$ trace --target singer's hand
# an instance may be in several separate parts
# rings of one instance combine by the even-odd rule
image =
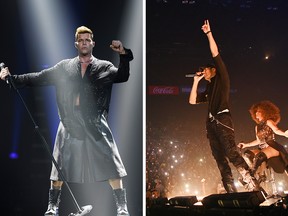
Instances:
[[[205,34],[210,31],[211,31],[209,21],[207,20],[205,20],[203,25],[202,26],[201,30],[202,28],[202,30]]]
[[[6,67],[2,69],[1,68],[0,77],[2,80],[5,80],[6,77],[10,75],[11,75],[9,71],[8,67]]]
[[[199,82],[204,76],[205,75],[201,72],[196,72],[197,76],[194,76],[194,81]]]
[[[125,50],[123,46],[121,41],[117,40],[113,40],[110,46],[112,49],[120,54],[125,54]]]

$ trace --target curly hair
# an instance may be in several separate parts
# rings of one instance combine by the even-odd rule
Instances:
[[[280,114],[280,110],[275,104],[270,101],[266,100],[267,101],[261,101],[257,103],[253,104],[249,110],[250,113],[252,118],[256,123],[260,123],[258,119],[256,117],[256,113],[257,111],[261,111],[262,113],[263,119],[266,123],[267,120],[271,120],[275,122],[275,124],[277,124],[279,123],[281,118]]]

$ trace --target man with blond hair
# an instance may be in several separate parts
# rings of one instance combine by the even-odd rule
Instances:
[[[130,67],[129,62],[134,59],[131,50],[124,48],[121,41],[113,40],[110,46],[112,50],[116,51],[120,57],[119,68],[115,67],[111,62],[94,57],[92,53],[95,44],[92,30],[84,26],[82,26],[76,29],[75,38],[75,46],[78,51],[78,56],[70,59],[66,59],[61,61],[52,67],[38,72],[19,75],[12,75],[11,78],[16,86],[33,86],[50,85],[55,86],[58,110],[60,121],[57,132],[53,151],[53,155],[67,182],[77,183],[107,181],[112,187],[117,209],[117,216],[124,215],[129,215],[127,207],[126,191],[122,182],[122,177],[127,175],[126,171],[119,154],[118,149],[107,121],[112,88],[113,84],[125,82],[128,80]],[[49,191],[49,201],[47,210],[44,216],[53,216],[58,215],[58,209],[60,200],[61,188],[63,183],[56,168],[53,163],[50,177],[51,181],[51,187]],[[3,80],[10,75],[8,67],[1,69],[0,78]]]

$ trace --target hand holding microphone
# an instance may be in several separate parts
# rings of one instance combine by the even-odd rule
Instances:
[[[186,74],[185,77],[190,78],[192,78],[196,76],[200,76],[199,77],[203,75],[203,72],[197,72],[193,74]]]
[[[0,77],[1,79],[6,81],[7,84],[9,84],[9,79],[11,74],[10,74],[9,70],[5,65],[3,62],[1,63],[0,64],[1,71],[0,73]]]
[[[5,70],[5,65],[2,61],[0,64],[0,70],[1,68],[0,74],[0,78],[3,80],[5,80],[5,73],[4,68]]]
[[[184,76],[189,78],[191,77],[194,78],[194,82],[199,82],[204,76],[204,75],[203,71],[199,71],[193,74],[188,74]]]

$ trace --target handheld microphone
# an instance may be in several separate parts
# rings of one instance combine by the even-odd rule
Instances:
[[[192,78],[199,75],[195,74],[197,73],[193,74],[187,74],[184,76],[188,78]]]
[[[204,73],[197,74],[199,73],[195,73],[193,74],[186,74],[185,77],[188,78],[192,78],[196,76],[202,76],[203,74]]]
[[[0,66],[1,70],[5,68],[5,64],[2,62],[1,61]]]
[[[0,64],[0,68],[1,70],[5,68],[5,63],[1,62]],[[8,85],[9,83],[9,79],[10,75],[9,75],[5,77],[5,80]]]
[[[9,73],[5,78],[6,83],[9,84],[10,84],[10,80],[11,76]],[[6,67],[5,63],[1,62],[0,64],[0,68],[1,70],[5,68]]]

